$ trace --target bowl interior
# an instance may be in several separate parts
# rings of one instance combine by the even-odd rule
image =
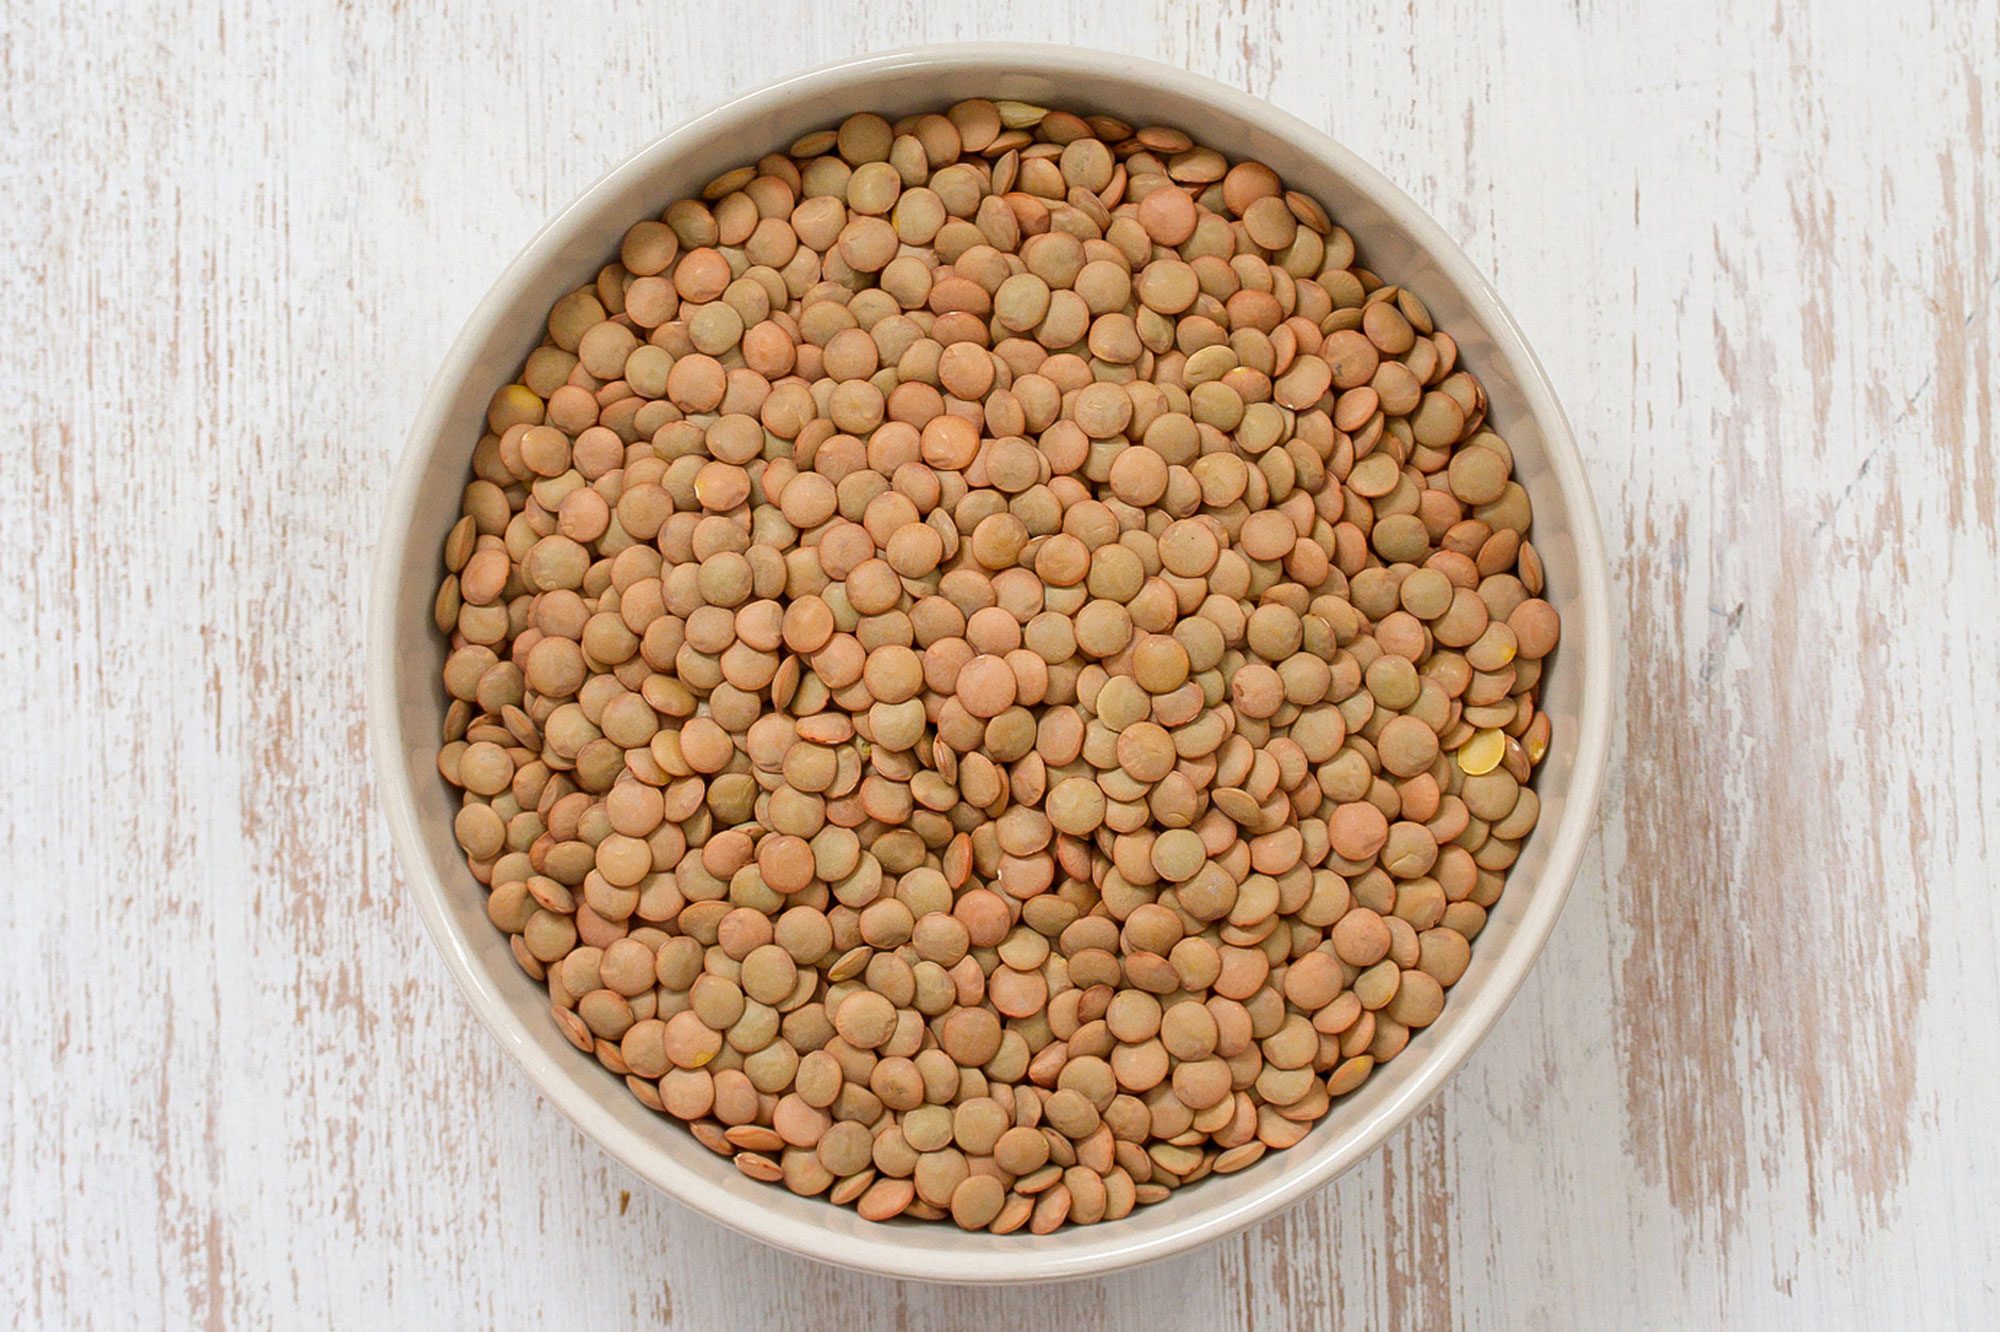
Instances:
[[[614,170],[538,235],[484,301],[439,371],[401,464],[378,556],[371,626],[371,720],[387,810],[419,910],[476,1010],[547,1095],[583,1130],[647,1179],[719,1221],[803,1254],[894,1275],[986,1282],[1077,1276],[1177,1253],[1267,1214],[1351,1166],[1429,1097],[1484,1033],[1520,982],[1552,925],[1581,853],[1602,769],[1609,690],[1601,543],[1574,445],[1539,367],[1483,279],[1414,204],[1322,134],[1243,94],[1163,65],[1058,47],[969,46],[886,54],[795,77],[703,116]],[[1489,390],[1491,424],[1509,440],[1537,513],[1533,536],[1547,568],[1548,596],[1563,616],[1565,640],[1544,681],[1542,704],[1553,720],[1553,743],[1536,781],[1544,812],[1440,1020],[1336,1108],[1301,1144],[1229,1177],[1214,1177],[1117,1222],[1040,1237],[968,1234],[944,1224],[866,1224],[851,1211],[753,1182],[632,1098],[620,1080],[571,1049],[547,1017],[545,993],[519,971],[452,839],[453,796],[434,768],[445,700],[438,678],[445,649],[430,622],[443,538],[454,520],[488,399],[537,343],[548,306],[614,256],[623,229],[731,168],[862,109],[894,118],[978,94],[1179,127],[1233,158],[1258,158],[1316,199],[1355,237],[1366,266],[1421,296]]]

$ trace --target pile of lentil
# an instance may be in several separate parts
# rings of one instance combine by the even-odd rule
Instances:
[[[569,1040],[747,1174],[884,1219],[911,1215],[1001,1233],[1100,1222],[1291,1145],[1439,1014],[1539,807],[1528,777],[1550,741],[1536,686],[1558,635],[1508,444],[1485,426],[1486,395],[1415,295],[1358,266],[1352,237],[1259,162],[1231,162],[1176,130],[979,99],[894,123],[865,113],[726,175],[626,232],[617,260],[553,306],[544,341],[490,404],[436,604],[449,698],[439,769],[463,793],[455,831],[498,926]]]

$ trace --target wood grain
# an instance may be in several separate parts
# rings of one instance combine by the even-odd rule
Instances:
[[[17,422],[0,457],[0,678],[22,711],[4,781],[0,1069],[0,1310],[17,1326],[825,1326],[1017,1326],[1056,1305],[1072,1327],[1975,1326],[2000,1322],[1991,1044],[2000,1031],[2000,803],[1990,758],[2000,740],[2000,541],[1993,380],[2000,343],[2000,13],[1995,2],[1619,5],[1593,0],[1230,3],[577,4],[556,15],[467,3],[132,6],[28,0],[0,16],[2,293],[17,322],[0,374]],[[600,171],[690,112],[784,72],[882,46],[999,37],[1070,40],[1167,60],[1242,86],[1328,128],[1430,207],[1496,280],[1552,371],[1593,465],[1624,623],[1619,751],[1596,850],[1548,953],[1493,1039],[1413,1126],[1348,1177],[1281,1218],[1178,1263],[1057,1290],[972,1292],[853,1277],[736,1241],[643,1187],[550,1112],[467,1015],[402,900],[364,756],[359,664],[365,561],[389,464],[440,351],[512,251]]]

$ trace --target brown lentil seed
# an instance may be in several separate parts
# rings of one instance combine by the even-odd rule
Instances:
[[[1005,1234],[1101,1221],[1287,1146],[1437,1015],[1541,806],[1528,781],[1552,740],[1538,686],[1561,636],[1510,445],[1486,426],[1486,395],[1418,297],[1360,268],[1351,235],[1260,163],[1233,163],[1176,130],[980,98],[896,124],[863,112],[628,229],[605,276],[557,302],[519,380],[494,396],[432,614],[453,643],[440,773],[463,791],[452,829],[522,967],[546,982],[565,1035],[750,1175],[884,1219],[907,1214]]]

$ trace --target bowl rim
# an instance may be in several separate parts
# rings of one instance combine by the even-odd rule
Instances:
[[[668,1196],[730,1229],[815,1260],[895,1278],[980,1284],[1071,1279],[1150,1262],[1194,1249],[1281,1211],[1363,1160],[1432,1098],[1485,1039],[1539,958],[1573,885],[1595,825],[1610,743],[1612,681],[1608,568],[1594,499],[1574,435],[1541,363],[1498,293],[1436,221],[1382,173],[1310,123],[1238,88],[1167,64],[1119,53],[1060,44],[976,42],[914,46],[831,61],[718,103],[649,142],[598,178],[537,231],[503,270],[463,325],[431,380],[393,471],[370,580],[366,652],[367,722],[380,803],[418,915],[473,1012],[541,1092],[582,1134]],[[1131,77],[1136,70],[1179,95],[1217,106],[1319,158],[1375,203],[1477,310],[1518,381],[1521,406],[1542,432],[1550,471],[1568,507],[1580,600],[1592,649],[1571,656],[1582,675],[1576,757],[1558,826],[1538,832],[1553,843],[1522,919],[1467,1006],[1472,1012],[1432,1047],[1406,1084],[1336,1150],[1168,1233],[1131,1239],[1095,1230],[1096,1241],[952,1254],[952,1271],[940,1271],[937,1252],[897,1227],[880,1227],[880,1236],[840,1234],[767,1208],[751,1208],[673,1159],[671,1150],[620,1125],[569,1062],[559,1062],[536,1043],[447,914],[447,887],[425,855],[413,784],[399,751],[396,592],[410,565],[412,525],[424,471],[442,439],[453,399],[500,315],[566,247],[590,234],[596,214],[610,198],[677,154],[740,121],[820,93],[851,93],[874,76],[920,67],[948,73],[1005,62],[1057,77]]]

